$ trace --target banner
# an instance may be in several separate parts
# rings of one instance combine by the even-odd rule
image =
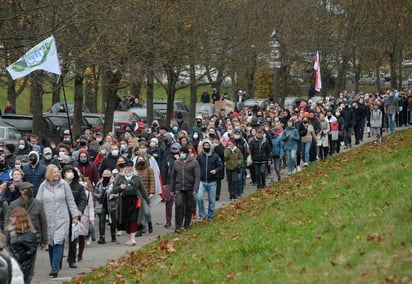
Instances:
[[[314,67],[312,68],[316,71],[315,82],[315,90],[319,93],[322,87],[321,76],[320,63],[319,52],[317,51],[315,59]]]
[[[23,77],[27,75],[36,70],[42,70],[56,74],[61,76],[61,72],[56,46],[54,36],[50,36],[50,37],[44,40],[28,51],[24,55],[11,65],[7,67],[7,69],[11,76],[13,80]]]

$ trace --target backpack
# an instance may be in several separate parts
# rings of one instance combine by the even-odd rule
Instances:
[[[301,124],[299,129],[299,133],[300,137],[303,137],[307,135],[308,131],[306,127],[302,124]]]
[[[10,257],[3,251],[3,245],[0,241],[0,283],[7,283],[7,284],[11,283],[12,277],[12,265]]]

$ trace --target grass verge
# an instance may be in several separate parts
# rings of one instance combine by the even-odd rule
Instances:
[[[91,273],[76,277],[72,283],[286,283],[400,283],[412,283],[412,195],[411,184],[412,128],[386,137],[381,145],[369,144],[335,156],[325,161],[313,164],[303,171],[285,179],[281,182],[219,210],[213,223],[199,222],[194,225],[192,231],[181,234],[169,234],[142,249],[134,251],[120,259],[113,261]]]

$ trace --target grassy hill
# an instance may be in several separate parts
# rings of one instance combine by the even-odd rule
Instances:
[[[385,137],[381,145],[368,144],[312,165],[303,171],[287,178],[281,182],[219,210],[213,223],[197,222],[191,231],[180,234],[170,234],[145,247],[108,264],[92,273],[76,277],[71,283],[285,283],[412,283],[412,193],[411,184],[412,128]]]

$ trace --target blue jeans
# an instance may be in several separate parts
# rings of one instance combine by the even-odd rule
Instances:
[[[236,195],[237,197],[242,196],[240,195],[244,193],[244,186],[245,170],[245,166],[241,166],[240,171],[237,176],[238,180],[236,188]]]
[[[204,182],[200,181],[199,188],[199,190],[197,194],[197,199],[199,210],[199,216],[200,218],[204,218],[206,217],[204,205],[204,192],[206,191],[208,195],[208,217],[207,215],[208,220],[213,220],[214,216],[215,207],[216,191],[217,184],[216,181],[212,182]]]
[[[309,163],[310,161],[310,153],[312,142],[312,141],[308,142],[302,142],[302,156],[304,163]]]
[[[290,174],[295,170],[296,166],[296,156],[297,151],[295,150],[289,150],[287,151],[286,152],[286,157],[287,161],[288,173]]]
[[[395,129],[395,121],[396,113],[392,113],[394,114],[387,114],[388,126],[391,133],[393,133]]]
[[[50,262],[52,271],[57,272],[60,270],[61,266],[61,262],[63,255],[63,245],[61,244],[55,244],[54,246],[50,245],[48,245],[48,249]]]

